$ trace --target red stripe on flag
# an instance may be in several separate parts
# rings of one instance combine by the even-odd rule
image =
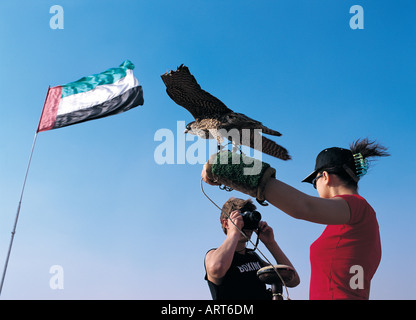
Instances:
[[[61,99],[62,93],[62,86],[57,86],[52,88],[49,88],[45,102],[40,121],[38,127],[37,132],[47,131],[48,130],[53,129],[56,119],[59,104]]]

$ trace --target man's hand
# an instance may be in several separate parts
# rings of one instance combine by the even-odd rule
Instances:
[[[239,210],[236,210],[230,213],[229,220],[232,220],[232,223],[231,221],[227,221],[228,226],[227,230],[228,228],[227,234],[230,232],[236,233],[240,234],[240,231],[234,226],[237,226],[241,231],[244,225],[243,217],[241,215]],[[233,223],[234,221],[234,225]]]
[[[259,231],[256,231],[257,234],[258,232],[259,238],[265,245],[268,244],[275,242],[274,233],[272,228],[264,221],[260,221],[259,224]]]

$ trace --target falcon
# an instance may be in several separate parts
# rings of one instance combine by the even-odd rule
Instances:
[[[262,133],[274,136],[281,136],[280,132],[271,129],[265,126],[260,122],[253,119],[243,114],[234,112],[218,99],[202,89],[187,67],[182,64],[176,71],[171,71],[164,73],[161,77],[166,87],[166,91],[169,96],[174,102],[188,110],[195,119],[186,126],[185,133],[196,135],[204,139],[216,139],[218,143],[218,148],[221,149],[224,138],[231,141],[233,145],[233,151],[242,145],[248,146],[271,156],[284,160],[289,160],[291,157],[286,149],[273,141],[263,136]]]

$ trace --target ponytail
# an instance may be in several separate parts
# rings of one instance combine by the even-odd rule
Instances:
[[[387,152],[387,148],[379,144],[374,141],[370,141],[367,137],[363,139],[359,139],[355,141],[350,145],[350,149],[353,155],[355,163],[355,169],[357,178],[355,182],[358,182],[358,179],[366,174],[368,170],[369,164],[368,158],[375,157],[382,157],[391,155]]]
[[[362,176],[363,176],[367,173],[369,166],[369,158],[390,156],[391,155],[387,152],[387,148],[379,144],[374,141],[370,141],[368,138],[360,139],[353,142],[350,146],[350,150],[353,157],[353,161],[347,165],[346,163],[342,168],[333,168],[327,172],[335,174],[349,186],[353,187],[358,188],[358,182]]]
[[[367,137],[363,139],[359,139],[355,141],[350,145],[350,149],[353,154],[361,154],[364,159],[366,159],[372,157],[382,157],[389,156],[391,155],[387,152],[387,148],[379,144],[374,141],[370,141]]]

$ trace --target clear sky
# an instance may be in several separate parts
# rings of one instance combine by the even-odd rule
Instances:
[[[311,185],[299,182],[313,170],[316,154],[324,148],[333,146],[346,147],[357,138],[368,137],[388,146],[392,156],[378,160],[360,183],[360,194],[368,200],[377,212],[382,240],[382,261],[372,283],[370,298],[375,299],[416,299],[416,282],[414,181],[415,143],[416,5],[415,1],[309,0],[252,1],[240,0],[71,1],[61,0],[13,1],[0,1],[0,131],[0,264],[4,264],[33,137],[39,120],[48,86],[64,84],[120,64],[127,58],[135,64],[134,74],[143,86],[145,105],[123,114],[39,134],[25,193],[19,222],[2,295],[2,299],[210,299],[203,262],[206,251],[221,244],[224,238],[219,222],[219,212],[203,195],[200,188],[201,163],[177,163],[185,151],[175,148],[175,164],[160,164],[155,162],[155,151],[162,141],[155,141],[155,133],[162,129],[171,130],[176,139],[185,139],[177,129],[178,123],[193,121],[192,116],[168,97],[160,75],[185,63],[204,89],[221,99],[228,107],[258,120],[284,135],[274,139],[290,151],[293,160],[286,162],[265,155],[262,159],[276,168],[278,178],[307,194],[318,195]],[[259,208],[265,220],[274,228],[276,239],[298,270],[302,283],[290,291],[291,299],[308,299],[310,273],[309,247],[325,227],[293,219],[272,206]],[[57,4],[64,9],[64,29],[50,29],[50,7]],[[247,197],[235,191],[229,193],[205,184],[205,191],[221,206],[230,196]],[[350,29],[351,7],[358,4],[364,9],[364,29]],[[50,268],[55,265],[61,266],[64,273],[64,288],[52,290]],[[183,142],[187,151],[197,142],[192,140]]]

